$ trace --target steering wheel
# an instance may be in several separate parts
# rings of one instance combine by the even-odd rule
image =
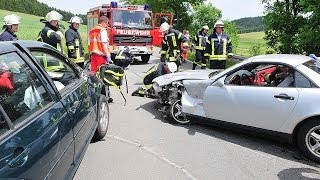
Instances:
[[[235,75],[229,80],[228,84],[240,85],[241,83],[241,79],[239,75],[237,74]]]
[[[245,74],[242,74],[241,79],[241,85],[251,85],[251,81],[249,75]]]

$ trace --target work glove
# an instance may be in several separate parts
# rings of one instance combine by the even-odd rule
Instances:
[[[106,59],[109,64],[113,64],[113,62],[110,56],[107,56]]]

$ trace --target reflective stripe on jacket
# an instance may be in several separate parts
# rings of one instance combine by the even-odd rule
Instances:
[[[104,45],[101,38],[101,31],[106,28],[104,28],[100,25],[96,25],[91,31],[90,29],[89,38],[89,51],[91,55],[92,53],[104,56],[110,56],[110,52],[108,48],[107,47],[107,52],[105,52]]]
[[[194,39],[195,47],[196,50],[205,50],[206,44],[208,37],[207,35],[203,35],[201,31],[197,34],[196,34]]]
[[[206,44],[205,53],[205,57],[206,57],[210,60],[227,60],[228,55],[233,55],[232,52],[232,45],[231,40],[227,34],[226,33],[222,33],[220,40],[216,34],[217,33],[214,33],[209,36]]]
[[[171,29],[168,34],[164,36],[162,43],[161,55],[166,57],[165,58],[165,59],[171,61],[176,61],[177,57],[177,52],[181,50],[181,44],[183,44],[183,46],[188,46],[188,39],[180,32],[174,29]]]
[[[74,62],[79,63],[84,62],[84,52],[82,44],[82,39],[79,32],[77,30],[70,26],[70,28],[66,31],[65,35],[66,39],[66,43],[68,50],[68,57],[73,59]]]
[[[51,26],[49,23],[46,23],[45,27],[40,31],[38,40],[46,43],[54,47],[59,51],[63,53],[63,49],[62,42],[61,42],[63,38],[63,33],[56,27]]]

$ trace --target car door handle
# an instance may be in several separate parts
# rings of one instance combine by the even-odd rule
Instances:
[[[289,100],[294,100],[294,97],[290,96],[289,96],[286,94],[281,94],[277,95],[274,95],[274,98],[284,99]]]
[[[10,168],[13,168],[20,165],[21,166],[26,163],[27,159],[28,161],[29,148],[28,148],[26,149],[25,149],[20,153],[13,159],[8,163],[10,164],[8,164]],[[15,151],[20,151],[22,150],[18,150],[18,149]]]

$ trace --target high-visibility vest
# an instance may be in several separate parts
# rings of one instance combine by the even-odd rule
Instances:
[[[103,49],[103,44],[101,39],[101,35],[100,32],[106,28],[101,27],[103,26],[97,25],[99,26],[95,26],[91,31],[90,29],[89,38],[89,50],[90,54],[96,54],[104,56],[110,56],[110,51],[108,48],[106,53],[104,47]]]

